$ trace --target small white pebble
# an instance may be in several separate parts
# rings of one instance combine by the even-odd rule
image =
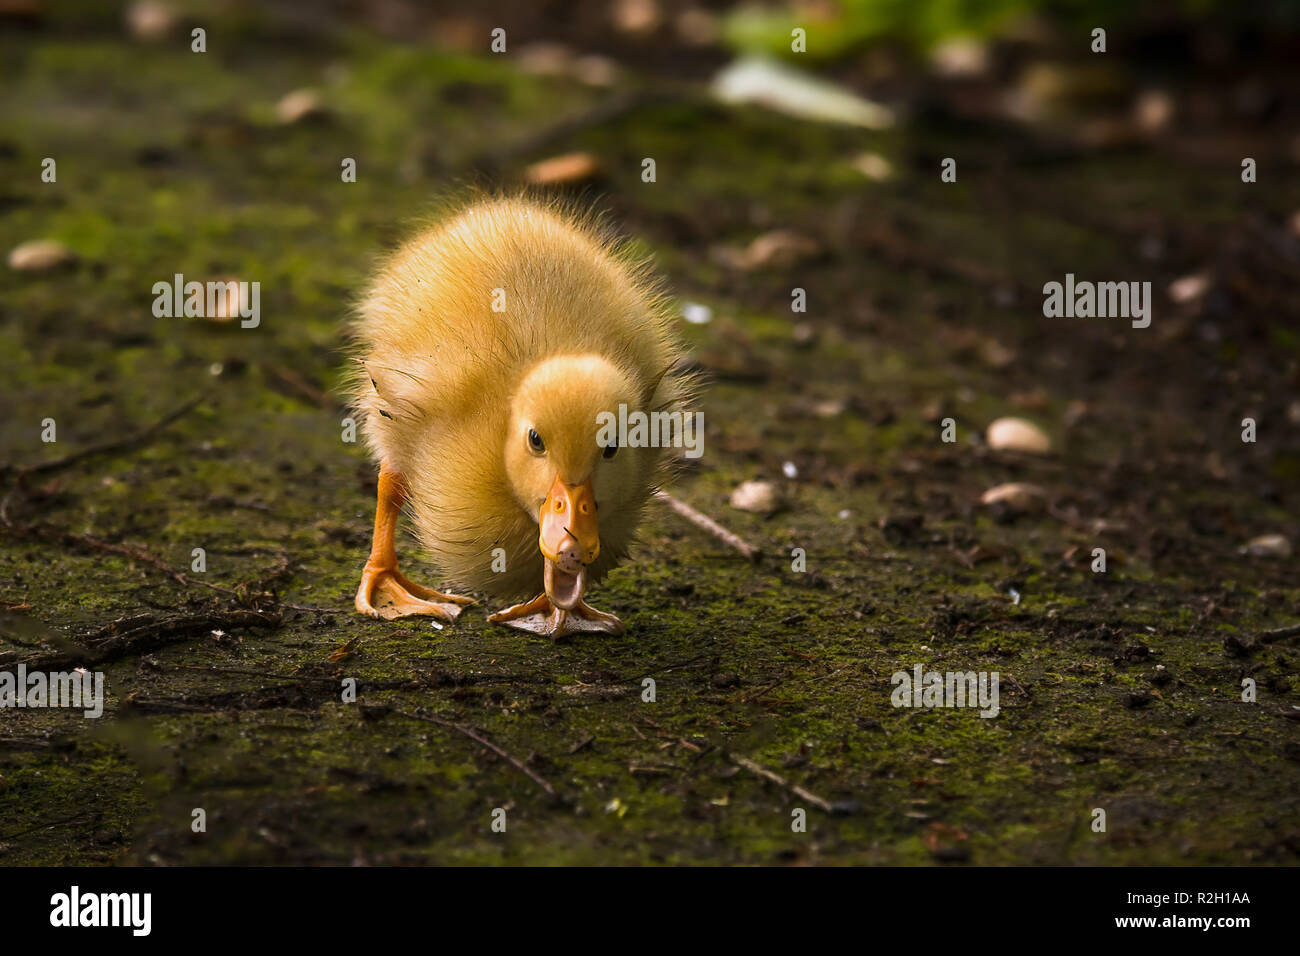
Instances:
[[[1001,503],[1017,511],[1032,511],[1042,506],[1046,497],[1045,489],[1031,483],[1019,482],[1001,484],[987,490],[981,497],[981,503],[986,506],[990,506]]]
[[[1211,282],[1207,276],[1199,274],[1192,274],[1178,279],[1169,284],[1168,291],[1169,298],[1176,303],[1182,304],[1194,301],[1202,297],[1208,290]]]
[[[1050,449],[1051,443],[1046,433],[1036,425],[1024,419],[1011,417],[1004,417],[996,420],[989,425],[986,431],[986,440],[989,446],[996,450],[1006,450],[1038,454],[1046,454]]]
[[[765,514],[773,512],[777,509],[779,502],[775,487],[770,483],[763,481],[746,481],[739,485],[733,492],[730,503],[733,508],[754,513]]]
[[[785,477],[792,480],[798,476],[798,470],[796,465],[793,462],[787,461],[782,464],[782,470]]]
[[[34,272],[49,271],[71,262],[75,258],[71,251],[62,243],[55,240],[34,240],[23,243],[11,250],[8,259],[8,266],[15,271]]]
[[[707,324],[712,320],[713,316],[712,309],[705,305],[697,303],[688,302],[683,303],[682,314],[686,321],[693,324]]]

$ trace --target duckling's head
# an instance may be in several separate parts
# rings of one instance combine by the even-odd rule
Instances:
[[[539,547],[545,559],[545,589],[555,606],[567,609],[577,604],[585,587],[586,569],[600,554],[598,507],[601,522],[618,519],[646,493],[654,449],[637,447],[621,448],[607,437],[611,429],[601,427],[624,406],[625,410],[645,409],[653,394],[653,387],[639,386],[631,375],[604,357],[593,354],[551,356],[529,369],[513,396],[505,449],[505,468],[519,506],[539,521]]]

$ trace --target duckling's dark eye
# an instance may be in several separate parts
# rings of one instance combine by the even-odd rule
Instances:
[[[618,450],[619,446],[615,443],[605,447],[602,453],[603,459],[608,460],[614,458]]]
[[[539,455],[545,453],[545,446],[541,437],[535,429],[529,428],[527,435],[527,440],[530,450],[535,454]]]

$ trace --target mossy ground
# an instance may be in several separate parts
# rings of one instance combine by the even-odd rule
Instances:
[[[664,511],[648,522],[643,549],[592,598],[625,618],[627,636],[554,644],[485,623],[481,606],[440,631],[424,620],[373,622],[350,613],[373,511],[373,464],[340,437],[342,412],[328,397],[342,370],[340,325],[371,264],[446,190],[485,178],[477,163],[605,95],[565,80],[523,76],[510,58],[453,54],[342,29],[288,44],[278,23],[246,10],[209,23],[209,53],[122,38],[117,18],[95,8],[0,37],[7,117],[0,139],[0,245],[57,237],[80,255],[75,267],[47,275],[0,272],[0,449],[10,465],[53,459],[143,426],[205,390],[200,405],[140,447],[23,481],[7,502],[11,518],[144,550],[186,575],[193,547],[207,550],[207,581],[227,588],[261,580],[291,606],[283,626],[200,636],[106,664],[109,709],[100,722],[57,711],[0,711],[0,859],[7,863],[920,863],[965,858],[980,864],[1295,863],[1300,850],[1295,642],[1231,654],[1224,644],[1300,618],[1295,564],[1240,555],[1251,534],[1296,531],[1300,452],[1283,410],[1294,392],[1296,292],[1252,258],[1249,245],[1300,205],[1295,184],[1242,185],[1236,139],[1192,155],[1177,144],[1041,160],[1016,132],[918,120],[893,133],[859,134],[718,107],[681,91],[569,136],[557,148],[595,151],[608,173],[590,197],[651,251],[680,297],[710,303],[718,318],[684,332],[715,381],[704,396],[708,453],[675,490],[765,550],[755,568]],[[9,529],[0,538],[0,590],[7,608],[0,650],[22,656],[132,613],[201,613],[233,605],[227,594],[178,582],[143,561]],[[1159,297],[1153,328],[1041,318],[1039,287],[1064,276],[1166,281],[1211,258],[1248,272],[1220,313],[1192,320]],[[229,274],[262,283],[261,327],[153,317],[151,285],[178,272],[195,279]],[[890,675],[914,666],[1001,672],[1001,715],[893,708]],[[822,253],[791,268],[737,274],[708,255],[774,227],[814,236]],[[996,455],[971,440],[993,417],[1013,412],[1047,423],[1059,451],[1044,459]],[[976,505],[985,487],[1016,479],[1048,487],[1053,513],[999,522]],[[769,519],[728,509],[730,488],[754,476],[778,481],[789,506]],[[302,85],[324,89],[329,119],[287,128],[273,122],[278,97]],[[421,713],[472,726],[554,785],[555,800],[514,766]],[[846,810],[829,816],[727,757],[750,759]],[[868,148],[894,159],[895,180],[867,183],[848,161]],[[940,184],[936,157],[961,156],[959,185]],[[408,542],[403,557],[412,578],[437,581]],[[935,409],[957,419],[960,441],[942,444]],[[808,315],[790,316],[791,287],[808,290]],[[1137,255],[1152,234],[1168,249],[1158,263]],[[1238,422],[1258,418],[1261,441],[1243,445]],[[43,157],[58,159],[58,184],[38,180]],[[1273,140],[1242,134],[1265,166]],[[346,677],[360,681],[360,703],[339,700]],[[643,156],[656,157],[658,183],[640,181]],[[1108,572],[1090,571],[1092,548],[1108,549]],[[340,182],[341,158],[357,159],[357,182]],[[808,809],[807,833],[791,832],[791,809]],[[39,441],[45,417],[57,419],[58,444]],[[494,169],[508,184],[531,154]],[[1259,682],[1258,703],[1241,701],[1244,676]],[[806,549],[807,573],[791,572],[791,549]],[[191,833],[192,809],[207,811],[207,833]],[[1108,831],[1092,832],[1092,809],[1107,810]],[[1015,353],[1011,363],[989,358],[989,342]],[[507,810],[507,832],[492,831],[493,809]],[[796,346],[795,319],[816,333]]]

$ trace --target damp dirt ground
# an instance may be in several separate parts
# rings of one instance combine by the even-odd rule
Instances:
[[[807,863],[812,864],[1295,864],[1300,857],[1300,690],[1296,686],[1300,587],[1294,560],[1243,553],[1251,537],[1300,532],[1300,442],[1290,410],[1300,379],[1300,253],[1285,224],[1300,203],[1279,120],[1094,148],[930,108],[881,133],[850,131],[712,103],[695,83],[630,66],[609,90],[524,73],[510,60],[381,39],[360,26],[293,24],[242,7],[209,30],[209,53],[127,39],[116,15],[91,9],[0,32],[5,120],[0,133],[0,245],[55,237],[78,256],[56,273],[0,272],[0,456],[5,507],[0,536],[0,663],[103,670],[109,702],[98,721],[57,710],[0,710],[0,863],[15,864]],[[576,149],[598,155],[605,173],[581,192],[655,259],[675,297],[711,307],[713,321],[681,328],[707,386],[705,451],[672,490],[762,549],[753,565],[664,509],[652,511],[638,552],[592,596],[627,622],[626,635],[553,642],[486,623],[481,604],[452,626],[360,619],[350,608],[374,513],[375,466],[342,436],[340,323],[371,268],[449,188],[517,183],[526,163]],[[260,326],[153,317],[151,287],[175,274],[260,281]],[[1153,324],[1043,318],[1041,285],[1065,277],[1153,281]],[[1000,673],[1000,713],[893,707],[891,674],[924,669]],[[806,258],[742,271],[718,253],[780,228],[812,240]],[[990,451],[980,436],[1002,414],[1035,420],[1054,442],[1047,456]],[[1014,480],[1043,487],[1044,508],[1021,515],[981,507],[984,490]],[[321,88],[329,113],[315,123],[277,124],[278,98],[306,86]],[[775,482],[784,506],[766,517],[730,508],[730,491],[749,478]],[[1170,301],[1170,281],[1208,271],[1212,288],[1194,306]],[[865,150],[889,159],[894,177],[872,182],[851,161]],[[410,577],[437,583],[407,536],[402,555]],[[563,125],[626,91],[639,94],[592,121]],[[1241,183],[1241,156],[1257,156],[1263,182]],[[938,162],[959,156],[958,183],[941,183]],[[39,181],[45,156],[57,158],[57,184]],[[807,313],[791,314],[793,287],[807,290]],[[340,182],[342,158],[356,158],[357,182]],[[656,158],[657,182],[642,182],[642,158]],[[44,419],[56,420],[57,443],[40,441]]]

